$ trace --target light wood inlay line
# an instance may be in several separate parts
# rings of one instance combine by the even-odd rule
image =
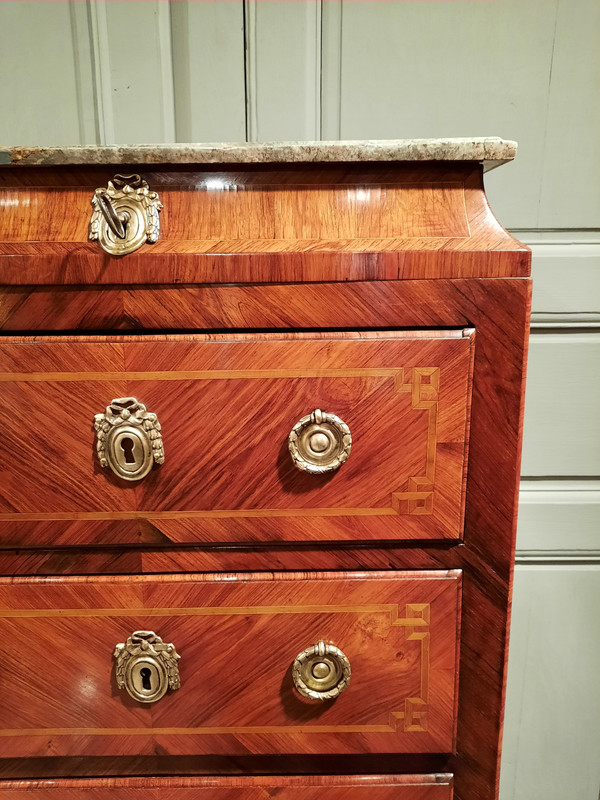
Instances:
[[[135,381],[150,380],[154,381],[199,380],[256,379],[290,378],[351,377],[374,377],[395,378],[402,368],[365,368],[329,369],[307,369],[223,370],[177,371],[143,372],[62,372],[0,373],[0,382],[69,382],[92,381]]]
[[[420,641],[421,651],[420,671],[421,685],[419,697],[410,697],[405,700],[404,731],[427,730],[427,705],[429,701],[430,667],[430,631],[416,631],[411,627],[406,627],[406,639]],[[417,620],[417,625],[429,625],[430,615],[430,604],[407,604],[406,612],[409,617]]]
[[[163,735],[200,735],[223,734],[250,734],[271,733],[280,735],[304,733],[396,733],[396,727],[389,725],[357,725],[353,726],[289,726],[239,727],[183,728],[73,728],[23,729],[0,729],[0,737],[19,736],[111,736],[120,735],[133,736],[148,735],[152,736]],[[404,718],[404,712],[397,712],[397,718]]]
[[[240,615],[285,614],[389,613],[391,625],[408,627],[429,625],[429,620],[399,617],[398,606],[392,604],[358,606],[328,605],[235,607],[173,608],[150,608],[56,609],[0,609],[0,618],[69,617],[89,617],[134,616],[154,617],[186,616],[221,616]]]
[[[35,521],[110,520],[141,519],[147,520],[160,519],[193,519],[282,517],[363,516],[396,516],[398,512],[393,508],[368,508],[325,508],[289,509],[244,509],[193,511],[148,512],[140,511],[106,512],[46,512],[24,513],[12,512],[0,513],[0,521]],[[415,493],[415,498],[420,498],[424,493]]]

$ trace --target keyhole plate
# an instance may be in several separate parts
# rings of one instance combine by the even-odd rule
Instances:
[[[168,686],[168,675],[163,664],[152,656],[142,655],[129,661],[125,676],[125,687],[130,696],[137,701],[145,703],[154,703],[161,699],[166,693]]]
[[[100,217],[99,222],[98,238],[103,249],[113,255],[125,255],[136,250],[147,241],[147,222],[146,213],[138,201],[130,198],[112,199],[111,202],[115,212],[121,220],[125,233],[124,240],[114,234],[106,220]]]
[[[153,457],[151,444],[147,433],[141,426],[121,425],[112,430],[107,437],[106,448],[106,458],[109,466],[118,477],[131,481],[136,481],[145,477],[153,467]]]

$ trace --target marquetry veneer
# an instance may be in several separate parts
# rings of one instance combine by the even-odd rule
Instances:
[[[148,755],[157,747],[166,755],[270,753],[451,752],[453,747],[460,576],[459,572],[364,573],[266,574],[65,578],[59,582],[41,578],[0,579],[0,639],[5,643],[0,681],[0,738],[4,756],[41,756],[51,747],[56,755]],[[112,664],[105,655],[134,631],[151,627],[167,642],[174,641],[180,654],[181,687],[154,705],[143,705],[117,690]],[[296,694],[289,670],[297,654],[320,639],[334,641],[349,657],[352,667],[351,686],[332,703],[315,703]],[[85,658],[73,657],[86,644]],[[42,677],[39,653],[45,653]],[[48,692],[38,690],[52,681]]]
[[[406,775],[398,776],[351,776],[332,779],[320,777],[202,778],[123,779],[69,780],[25,782],[19,781],[0,783],[0,800],[104,800],[117,797],[123,800],[261,800],[274,796],[281,800],[296,800],[300,792],[304,800],[363,800],[367,797],[371,800],[452,800],[452,777],[444,774],[433,776]]]
[[[119,337],[6,338],[0,342],[2,392],[0,458],[5,465],[0,501],[0,534],[4,546],[227,542],[438,539],[458,539],[462,532],[464,483],[474,337],[472,330],[342,334],[274,334]],[[100,467],[93,455],[95,433],[89,422],[116,397],[140,397],[162,423],[168,455],[164,465],[139,482],[128,484]],[[288,450],[288,434],[296,422],[318,405],[334,411],[349,425],[353,438],[352,456],[337,474],[310,475],[295,468]],[[52,418],[52,442],[39,451]],[[27,409],[27,425],[13,409]]]
[[[496,800],[514,541],[530,284],[528,251],[495,221],[483,192],[482,169],[466,144],[450,161],[330,163],[245,163],[204,163],[206,148],[188,163],[160,164],[160,149],[141,165],[116,163],[78,166],[79,151],[58,151],[55,166],[0,167],[0,777],[1,800],[53,800],[217,797],[226,800],[302,797],[329,800]],[[163,202],[160,238],[125,257],[110,256],[87,237],[92,193],[116,174],[140,172]],[[94,420],[116,398],[135,397],[161,420],[165,459],[138,482],[123,481],[97,460]],[[135,631],[154,631],[178,649],[181,684],[152,705],[137,702],[117,684],[112,652]],[[286,441],[295,423],[316,408],[340,416],[352,433],[351,455],[335,472],[316,476],[297,470]],[[349,684],[335,699],[318,703],[298,694],[292,665],[297,654],[319,642],[337,646],[350,660]],[[385,152],[370,142],[365,153]]]

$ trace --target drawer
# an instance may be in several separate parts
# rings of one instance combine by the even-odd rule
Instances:
[[[454,747],[460,592],[460,571],[361,573],[265,573],[0,579],[0,640],[3,646],[0,673],[0,749],[4,757],[29,756],[251,754],[306,753],[451,753]],[[172,686],[157,702],[141,702],[127,691],[146,680],[141,669],[148,669],[145,699],[170,682]],[[306,690],[328,693],[311,700]],[[153,643],[152,632],[161,638],[164,646]],[[179,660],[164,648],[172,643]],[[327,670],[336,679],[328,686]],[[126,685],[119,689],[117,672]]]
[[[296,800],[300,791],[303,800],[452,800],[452,776],[443,774],[431,775],[363,776],[315,776],[175,778],[128,778],[116,779],[20,781],[0,782],[0,800],[176,800],[260,800],[275,796],[280,800]]]
[[[0,542],[4,547],[103,544],[190,544],[204,542],[250,542],[359,540],[454,539],[461,537],[474,337],[471,330],[321,334],[262,334],[123,337],[7,338],[0,345],[0,373],[3,401],[0,405],[0,463],[2,467],[0,498]],[[135,398],[160,421],[165,460],[139,480],[125,480],[99,464],[93,421],[117,398]],[[339,466],[322,475],[296,468],[287,439],[294,428],[296,463],[308,469]],[[102,446],[112,453],[109,440],[118,427],[107,423]],[[130,439],[128,454],[121,438],[121,459],[138,459]],[[154,422],[147,422],[148,436],[157,436]],[[342,421],[328,417],[318,418],[318,409]]]

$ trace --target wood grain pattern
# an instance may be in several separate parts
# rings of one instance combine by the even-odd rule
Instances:
[[[456,775],[456,797],[467,800],[474,795],[489,800],[496,797],[506,647],[507,617],[514,538],[522,412],[522,389],[530,295],[530,281],[504,280],[412,281],[310,286],[246,286],[154,288],[135,292],[118,289],[7,289],[4,296],[4,328],[11,330],[109,329],[204,328],[316,328],[475,326],[477,331],[464,547],[434,552],[375,549],[303,549],[225,548],[195,551],[64,552],[7,554],[2,557],[2,570],[44,570],[54,574],[84,570],[141,570],[232,569],[357,568],[438,566],[463,568],[465,608],[477,609],[477,613],[464,613],[461,642],[461,677],[456,759],[449,767]],[[489,710],[485,717],[479,712],[483,706]]]
[[[147,247],[127,259],[112,259],[93,252],[91,243],[67,239],[82,220],[66,225],[65,241],[25,242],[15,231],[15,241],[0,242],[3,287],[0,291],[0,328],[6,333],[189,332],[221,334],[299,330],[347,331],[413,329],[476,328],[463,543],[420,540],[318,543],[175,546],[154,525],[133,519],[103,520],[32,520],[19,523],[19,535],[30,549],[0,551],[0,571],[5,575],[112,573],[122,574],[292,570],[462,570],[463,576],[459,701],[455,755],[434,754],[259,756],[250,751],[215,762],[215,756],[172,761],[158,747],[138,756],[96,757],[91,743],[85,758],[59,757],[53,740],[43,758],[0,759],[0,776],[212,773],[329,772],[454,773],[456,800],[496,800],[519,467],[524,370],[530,292],[528,251],[501,230],[486,202],[479,167],[459,165],[373,165],[359,173],[342,167],[320,169],[314,166],[298,169],[256,167],[235,178],[247,203],[264,200],[302,183],[345,184],[356,205],[359,190],[369,191],[366,221],[342,215],[339,223],[324,217],[322,229],[348,238],[270,240],[252,238],[236,247],[234,239],[207,239],[190,232],[190,238],[163,240],[163,250]],[[398,184],[414,216],[427,207],[427,184],[447,203],[433,203],[446,232],[466,217],[470,236],[387,239],[378,224],[378,206],[388,195],[399,202]],[[32,200],[54,190],[58,199],[72,187],[100,187],[114,172],[109,168],[0,171],[2,187]],[[181,195],[185,185],[234,172],[183,168],[143,173],[156,190],[178,196],[177,203],[197,202]],[[454,204],[457,188],[441,191],[443,181],[464,186],[465,216]],[[222,191],[225,230],[233,232],[232,201]],[[23,206],[14,225],[30,225],[27,208]],[[315,207],[326,211],[329,201],[322,193]],[[137,546],[114,547],[123,535]],[[288,209],[302,201],[294,187]],[[425,223],[411,217],[414,232]]]
[[[189,249],[190,245],[200,252],[285,252],[289,249],[308,249],[318,243],[323,250],[365,249],[366,241],[376,235],[376,243],[368,249],[393,249],[396,240],[465,238],[469,236],[462,182],[406,184],[382,183],[372,187],[358,179],[356,184],[303,184],[300,175],[298,183],[285,185],[285,191],[277,191],[274,185],[245,185],[225,176],[201,178],[196,189],[170,187],[162,191],[161,238],[153,250],[155,254]],[[68,191],[18,188],[4,193],[5,212],[3,242],[87,242],[90,197],[95,189],[84,186]],[[411,201],[421,206],[421,214],[414,214],[405,199],[409,190],[418,196]],[[445,216],[437,213],[439,206],[445,208]],[[26,209],[35,207],[35,214],[27,214]]]
[[[284,573],[169,576],[0,580],[0,635],[5,643],[0,691],[6,699],[0,712],[0,734],[3,756],[39,756],[51,748],[56,755],[143,755],[158,747],[164,754],[243,753],[380,752],[450,752],[453,748],[460,572],[422,573]],[[112,652],[135,630],[154,630],[167,642],[173,642],[180,655],[181,689],[146,707],[116,688]],[[343,649],[353,665],[350,686],[333,703],[317,703],[302,699],[293,688],[290,669],[296,655],[322,638]]]
[[[531,282],[513,278],[509,280],[416,281],[310,286],[246,286],[155,288],[134,292],[118,289],[36,289],[8,290],[4,327],[14,330],[56,330],[80,327],[91,329],[130,328],[251,328],[462,327],[473,325],[478,330],[473,382],[468,486],[466,496],[464,547],[420,550],[344,547],[332,548],[203,548],[199,550],[55,551],[0,554],[2,572],[44,571],[54,575],[82,571],[158,571],[268,569],[363,569],[456,567],[463,570],[464,613],[461,638],[461,671],[456,759],[444,767],[456,774],[456,797],[465,800],[475,796],[490,800],[496,797],[507,635],[507,616],[514,537],[522,413],[522,392]]]
[[[0,187],[0,262],[4,284],[140,284],[194,282],[203,283],[405,279],[421,277],[501,276],[529,274],[526,249],[499,227],[487,205],[479,166],[457,164],[451,167],[392,164],[378,167],[357,165],[222,170],[217,168],[200,172],[189,169],[143,172],[151,187],[160,192],[165,207],[161,215],[161,236],[158,242],[122,259],[107,256],[96,243],[87,241],[91,197],[96,187],[106,184],[116,170],[69,168],[27,171],[3,170]],[[482,250],[506,252],[489,255],[485,261],[462,257]]]
[[[473,345],[473,332],[459,330],[446,332],[348,334],[347,338],[315,334],[209,336],[85,339],[9,338],[0,343],[0,380],[4,402],[0,410],[2,481],[0,496],[1,546],[140,542],[140,529],[150,529],[166,543],[335,540],[344,539],[459,538],[462,529],[464,472]],[[167,456],[164,464],[135,485],[121,480],[98,464],[90,422],[116,397],[135,396],[160,418]],[[351,458],[333,475],[309,475],[294,468],[286,442],[293,425],[316,407],[338,414],[350,427],[353,438]],[[33,541],[21,522],[65,521],[66,538],[53,525],[46,539],[38,526]],[[138,526],[125,526],[115,540],[116,521],[135,520]],[[27,425],[14,409],[27,409]]]
[[[255,777],[233,778],[229,777],[195,778],[131,778],[84,780],[78,779],[55,781],[0,781],[0,799],[5,800],[86,800],[139,800],[194,800],[198,798],[216,798],[220,800],[261,800],[275,796],[281,800],[293,800],[300,793],[308,800],[393,800],[452,800],[452,776],[445,774],[430,775],[408,775],[386,776],[371,775],[313,777],[307,776]]]
[[[476,322],[484,320],[487,296],[508,306],[494,310],[496,337],[502,339],[504,325],[514,327],[509,309],[514,294],[518,299],[530,286],[529,281],[516,278],[500,281],[498,287],[492,280],[380,281],[292,285],[169,286],[151,287],[133,291],[118,287],[5,287],[0,294],[0,329],[6,332],[97,331],[193,331],[316,329],[342,330],[449,327],[453,328],[480,327]]]

